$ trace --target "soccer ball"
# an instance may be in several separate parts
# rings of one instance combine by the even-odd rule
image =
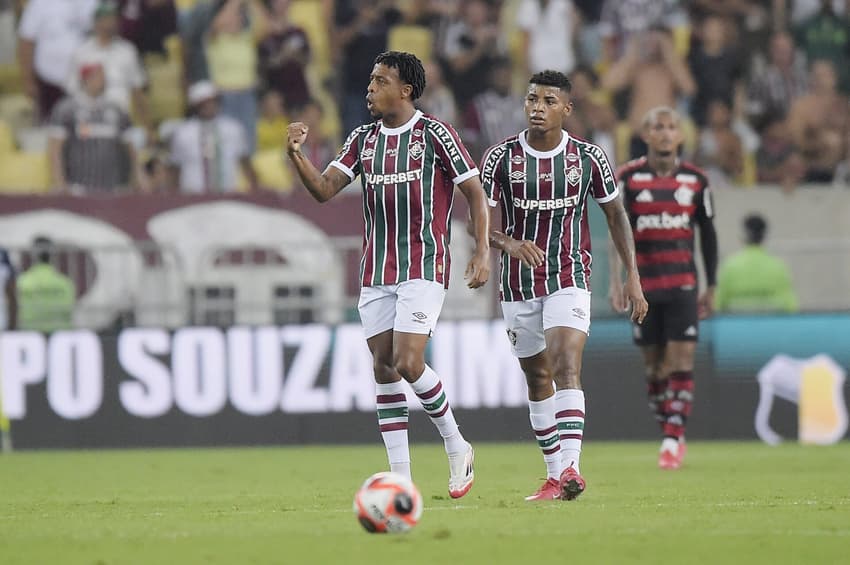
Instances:
[[[396,533],[407,532],[417,524],[423,511],[422,499],[418,490],[411,480],[401,474],[390,472],[380,472],[369,477],[355,494],[353,508],[358,520],[368,533]]]

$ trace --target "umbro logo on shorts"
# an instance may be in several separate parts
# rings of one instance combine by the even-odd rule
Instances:
[[[428,319],[427,318],[427,314],[426,314],[422,312],[414,312],[412,315],[416,318],[420,320]]]
[[[506,331],[509,339],[512,345],[516,347],[517,339],[517,335],[515,331],[510,329],[507,329]]]
[[[572,310],[575,316],[580,319],[585,319],[586,317],[586,313],[583,309],[579,308],[573,308]]]

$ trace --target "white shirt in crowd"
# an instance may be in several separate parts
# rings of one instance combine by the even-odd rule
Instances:
[[[98,63],[103,67],[106,80],[106,98],[116,104],[129,113],[131,109],[132,91],[145,85],[147,80],[137,49],[133,44],[119,37],[115,38],[106,46],[101,45],[95,37],[91,37],[81,44],[75,51],[71,62],[67,85],[69,93],[78,93],[82,91],[79,72],[81,68],[89,64]]]
[[[65,88],[73,54],[78,46],[84,41],[85,35],[93,24],[93,15],[98,0],[30,0],[23,11],[18,30],[20,37],[35,42],[34,65],[37,75],[44,81],[59,87]]]
[[[791,18],[792,24],[799,24],[816,15],[821,10],[821,0],[795,0],[792,4]],[[846,0],[833,0],[831,2],[834,13],[840,16],[846,15],[847,9]]]
[[[519,28],[529,34],[529,43],[527,57],[530,72],[535,73],[549,69],[569,73],[576,64],[573,33],[577,16],[571,0],[549,0],[544,7],[540,0],[522,0],[517,13],[517,23]]]
[[[170,158],[173,165],[180,168],[180,191],[186,193],[210,193],[231,192],[237,189],[240,160],[250,155],[245,133],[241,125],[236,121],[226,116],[220,115],[212,120],[202,120],[198,118],[192,118],[186,121],[177,128],[172,137]]]

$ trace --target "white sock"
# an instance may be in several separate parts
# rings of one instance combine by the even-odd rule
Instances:
[[[559,479],[562,468],[561,450],[558,431],[555,416],[555,398],[554,395],[539,401],[528,401],[531,426],[535,434],[536,440],[543,454],[543,458],[547,469],[547,478]]]
[[[660,451],[669,451],[674,455],[678,455],[679,441],[677,438],[671,438],[667,437],[662,440]]]
[[[563,468],[566,469],[572,466],[579,472],[579,466],[585,418],[585,398],[582,389],[565,389],[556,391],[555,398],[556,419],[559,433]]]
[[[376,384],[376,397],[379,428],[386,448],[391,471],[400,473],[410,478],[410,458],[408,438],[408,407],[402,380],[394,383],[382,384]]]
[[[425,411],[430,417],[444,441],[446,452],[450,454],[466,453],[467,443],[460,433],[451,408],[439,377],[427,364],[422,374],[411,386],[419,399]]]

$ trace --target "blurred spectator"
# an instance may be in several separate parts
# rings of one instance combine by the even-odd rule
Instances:
[[[784,32],[778,32],[771,37],[769,49],[769,61],[765,62],[759,56],[755,59],[751,76],[748,95],[748,113],[752,122],[758,129],[765,116],[776,116],[785,117],[794,99],[805,93],[807,86],[807,75],[804,58],[797,51],[790,35]]]
[[[730,107],[723,101],[718,99],[711,102],[708,107],[707,123],[700,133],[697,151],[695,158],[696,164],[704,168],[708,176],[710,185],[714,187],[729,187],[742,172],[744,161],[744,150],[742,140],[732,128],[732,113]]]
[[[40,121],[47,121],[53,108],[64,95],[64,90],[70,70],[71,57],[91,26],[93,13],[98,0],[29,0],[22,14],[18,31],[19,39],[18,54],[24,87],[27,94],[37,105]]]
[[[143,171],[145,176],[145,180],[144,184],[149,192],[153,194],[170,194],[176,192],[176,187],[169,171],[167,158],[159,154],[154,154],[145,161]]]
[[[71,71],[67,82],[69,94],[74,95],[82,91],[80,80],[80,70],[85,66],[96,64],[103,68],[106,79],[105,97],[116,104],[127,114],[131,114],[131,97],[136,115],[149,131],[151,127],[148,118],[148,101],[144,90],[147,80],[137,51],[134,45],[118,36],[118,20],[117,5],[111,1],[103,1],[98,6],[94,15],[94,32],[92,36],[77,47],[72,58]]]
[[[61,101],[55,108],[51,117],[48,150],[55,185],[60,190],[69,190],[76,195],[88,191],[120,192],[127,189],[128,185],[134,184],[136,153],[129,140],[130,120],[128,114],[117,104],[105,96],[105,75],[103,67],[98,62],[83,67],[79,70],[82,91]]]
[[[713,100],[718,99],[734,109],[736,116],[742,102],[744,69],[741,55],[730,40],[727,22],[722,17],[712,15],[703,19],[699,27],[698,37],[689,53],[688,60],[689,66],[697,86],[697,91],[691,106],[691,114],[695,122],[701,126],[706,124],[708,104]]]
[[[473,159],[479,162],[486,149],[526,128],[526,120],[523,108],[523,97],[513,94],[511,89],[512,71],[510,60],[506,58],[493,60],[487,89],[473,98],[466,108],[463,121],[463,139]]]
[[[260,118],[257,124],[257,149],[260,151],[268,149],[282,149],[286,145],[288,122],[285,114],[282,95],[276,90],[268,90],[261,99]]]
[[[332,35],[340,59],[337,66],[340,70],[342,130],[348,132],[363,124],[373,121],[366,107],[365,96],[375,57],[386,50],[389,28],[400,19],[401,15],[391,0],[334,0],[334,21],[336,29]]]
[[[3,287],[3,291],[0,294],[0,331],[5,330],[15,330],[18,326],[18,304],[16,286],[16,274],[14,268],[11,263],[7,250],[4,248],[0,247],[0,283]]]
[[[456,123],[457,109],[453,94],[444,81],[441,67],[434,61],[424,62],[426,78],[426,87],[422,96],[417,100],[417,104],[423,112],[449,123]]]
[[[595,64],[603,59],[603,51],[602,38],[600,32],[602,10],[605,3],[599,0],[573,0],[579,22],[576,30],[577,36],[577,49],[579,53],[579,61],[585,64]]]
[[[489,4],[484,0],[468,0],[461,5],[461,19],[453,23],[446,32],[445,43],[442,47],[441,54],[446,64],[447,81],[454,94],[457,105],[462,108],[468,104],[472,98],[486,89],[493,60],[504,53],[504,46],[499,43],[500,32]]]
[[[51,239],[39,235],[33,242],[33,252],[35,260],[32,266],[20,275],[17,286],[19,306],[20,329],[43,332],[51,332],[71,328],[73,312],[76,299],[76,287],[73,281],[54,267],[51,262],[55,249]]]
[[[193,84],[188,91],[187,100],[194,115],[179,126],[174,133],[171,140],[170,162],[177,177],[176,183],[184,193],[211,193],[232,192],[238,189],[238,171],[240,167],[252,191],[258,190],[258,181],[250,159],[251,154],[244,129],[236,120],[219,112],[219,93],[209,80]]]
[[[794,143],[786,120],[776,116],[770,116],[765,119],[761,135],[760,144],[756,153],[757,181],[761,183],[780,184],[785,192],[791,192],[801,182],[805,175],[805,163]]]
[[[616,126],[617,118],[612,106],[604,98],[604,93],[598,90],[599,80],[593,69],[587,66],[582,65],[574,69],[569,76],[572,86],[570,97],[573,107],[572,114],[564,121],[564,128],[573,136],[586,139],[602,147],[606,154],[612,157],[615,153],[614,130]]]
[[[829,61],[815,61],[811,68],[809,93],[795,100],[788,117],[790,131],[795,144],[799,147],[806,165],[806,180],[810,182],[831,182],[837,165],[844,157],[844,144],[850,131],[850,101],[837,90],[837,78],[835,70]]]
[[[246,134],[249,153],[253,153],[256,142],[256,127],[258,108],[255,89],[257,85],[258,54],[257,47],[259,41],[263,37],[268,16],[262,4],[257,0],[218,0],[219,6],[207,30],[205,50],[211,80],[218,90],[221,110],[222,114],[229,116],[240,123]]]
[[[821,6],[819,11],[796,26],[793,31],[798,44],[809,61],[826,60],[832,62],[834,69],[838,72],[840,89],[846,94],[850,92],[850,19],[845,15],[840,15],[836,12],[831,0],[821,0]]]
[[[205,50],[205,43],[207,39],[207,32],[220,5],[220,0],[198,2],[180,14],[178,21],[178,27],[181,39],[183,64],[184,84],[189,85],[209,79],[210,73]]]
[[[786,16],[790,19],[790,23],[794,26],[801,23],[817,14],[825,0],[779,0],[776,4],[785,5]],[[833,12],[842,16],[847,14],[848,5],[847,0],[826,0],[831,6]],[[787,14],[790,3],[790,15]]]
[[[643,36],[652,29],[656,29],[662,27],[671,29],[687,25],[686,15],[680,10],[678,0],[603,0],[599,31],[603,40],[604,60],[610,62],[619,60],[628,48],[634,37]]]
[[[787,265],[780,259],[768,253],[762,245],[767,231],[767,223],[760,215],[750,214],[743,221],[745,247],[722,262],[719,270],[717,287],[715,294],[715,306],[718,311],[739,313],[754,312],[795,312],[798,308],[798,303]]]
[[[308,138],[301,146],[303,154],[318,168],[323,167],[334,158],[337,152],[337,147],[333,140],[326,135],[321,127],[324,117],[324,110],[321,104],[315,100],[309,100],[295,112],[295,120],[303,123],[308,126],[310,132]]]
[[[306,75],[306,67],[310,58],[310,47],[307,34],[303,29],[290,23],[288,17],[290,0],[269,0],[270,10],[269,32],[259,45],[259,61],[264,88],[276,90],[283,98],[286,107],[292,108],[302,106],[310,96]]]
[[[517,14],[517,23],[522,35],[523,51],[525,58],[525,76],[547,70],[555,70],[567,74],[576,66],[575,46],[579,19],[571,0],[521,0]]]
[[[142,56],[149,53],[166,54],[165,39],[177,32],[177,11],[174,0],[120,0],[119,4],[120,26],[120,35],[131,42]]]
[[[632,134],[630,156],[634,158],[645,153],[645,145],[638,135],[640,131],[643,118],[649,110],[657,106],[675,107],[679,96],[691,97],[695,92],[696,87],[692,76],[685,62],[675,51],[670,33],[662,30],[654,30],[643,34],[633,36],[623,57],[614,64],[602,79],[603,87],[614,92],[630,89],[627,117]]]

